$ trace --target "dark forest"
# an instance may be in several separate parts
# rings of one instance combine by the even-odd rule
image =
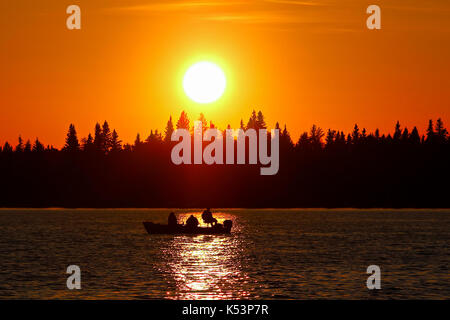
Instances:
[[[331,207],[437,208],[450,207],[448,182],[450,177],[450,139],[441,119],[430,120],[426,132],[420,135],[416,127],[410,130],[401,126],[399,122],[394,124],[392,133],[369,132],[355,124],[353,132],[346,133],[330,129],[325,130],[313,125],[309,132],[302,133],[297,142],[292,140],[286,127],[275,126],[280,130],[280,166],[278,174],[273,176],[260,176],[260,165],[175,165],[171,162],[170,153],[175,142],[170,141],[171,134],[177,128],[193,129],[187,115],[184,111],[175,124],[170,117],[164,132],[151,130],[150,135],[144,139],[138,134],[133,144],[123,144],[115,130],[111,130],[108,123],[97,124],[93,135],[79,140],[74,124],[69,126],[64,147],[60,150],[45,145],[37,139],[33,142],[24,142],[20,136],[16,143],[5,143],[0,149],[0,165],[2,179],[0,197],[0,207],[177,207],[181,208],[198,207]],[[263,114],[254,111],[246,124],[242,120],[240,126],[244,129],[259,129],[267,127]],[[214,124],[200,115],[204,128],[214,128]]]

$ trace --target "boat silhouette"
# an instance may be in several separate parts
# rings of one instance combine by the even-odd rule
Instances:
[[[199,227],[187,226],[182,224],[174,225],[175,226],[159,224],[151,222],[143,222],[144,227],[149,234],[205,234],[209,235],[220,234],[231,234],[232,222],[231,220],[225,220],[223,224],[217,224],[210,227]]]

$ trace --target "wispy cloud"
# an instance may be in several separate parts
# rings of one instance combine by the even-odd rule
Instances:
[[[202,1],[196,0],[194,1],[189,0],[185,1],[167,1],[155,2],[147,4],[123,6],[110,8],[109,11],[128,12],[147,12],[170,11],[180,11],[189,9],[196,10],[196,9],[200,10],[203,8],[214,8],[214,10],[219,10],[222,8],[232,8],[235,10],[258,9],[270,11],[276,5],[303,7],[323,6],[324,5],[323,1],[312,1],[290,0],[248,0],[244,1],[220,0],[206,0]]]
[[[245,14],[238,14],[240,13],[232,14],[224,14],[206,15],[201,18],[203,20],[215,21],[224,22],[235,22],[252,24],[255,23],[282,23],[286,22],[286,16],[275,14],[277,13],[253,12],[249,12]]]
[[[280,4],[296,6],[323,6],[324,4],[323,2],[311,1],[306,1],[288,0],[265,0],[265,2],[269,3]]]
[[[131,12],[135,11],[136,12],[167,11],[179,11],[189,9],[195,9],[217,7],[233,6],[246,3],[245,2],[229,1],[179,1],[175,2],[166,1],[162,2],[158,2],[150,4],[139,5],[129,6],[116,7],[109,9],[112,11]]]
[[[128,13],[137,14],[160,14],[166,12],[176,12],[179,18],[181,16],[200,21],[209,21],[223,23],[260,24],[283,26],[287,28],[294,26],[304,25],[316,29],[319,24],[330,23],[315,11],[325,6],[333,6],[333,3],[328,0],[195,0],[177,1],[167,0],[152,3],[111,8],[109,11],[118,14]]]
[[[298,24],[311,23],[309,20],[298,16],[299,15],[290,14],[283,11],[273,11],[269,12],[263,11],[256,12],[237,13],[231,14],[212,14],[201,17],[202,20],[214,21],[223,22],[231,22],[251,24]]]

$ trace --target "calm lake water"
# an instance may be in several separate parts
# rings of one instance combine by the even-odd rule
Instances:
[[[84,210],[46,209],[40,210],[0,209],[0,299],[28,298],[35,299],[233,299],[314,299],[318,298],[383,299],[391,298],[408,299],[450,298],[449,264],[450,260],[450,210],[306,210],[302,209],[282,210],[267,209],[261,210],[223,209],[216,213],[218,220],[231,219],[234,224],[232,236],[183,236],[147,235],[141,221],[167,222],[168,209],[151,210]],[[374,292],[366,289],[366,270],[369,265],[380,265],[382,290]],[[70,265],[80,265],[82,290],[67,290],[66,285],[66,268]],[[184,213],[196,211],[177,210],[178,214]]]

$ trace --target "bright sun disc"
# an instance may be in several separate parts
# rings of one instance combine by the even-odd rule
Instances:
[[[190,67],[184,75],[183,84],[184,91],[189,98],[198,103],[210,103],[219,99],[224,93],[226,85],[226,80],[224,72],[216,64],[209,62],[198,62]]]

